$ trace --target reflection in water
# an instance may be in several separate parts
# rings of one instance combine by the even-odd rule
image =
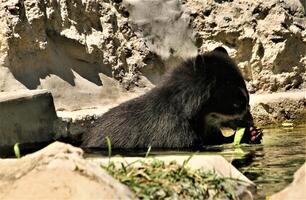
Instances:
[[[258,195],[255,199],[267,199],[265,198],[285,188],[293,179],[294,172],[306,161],[306,124],[291,128],[265,128],[264,131],[263,143],[259,145],[244,145],[237,149],[231,145],[213,146],[208,149],[219,149],[221,154],[251,180],[256,183]]]
[[[202,155],[219,154],[223,156],[251,180],[257,184],[258,197],[254,199],[264,199],[268,196],[281,190],[285,187],[292,181],[294,172],[305,162],[306,152],[306,124],[300,125],[293,128],[264,128],[264,132],[263,143],[259,145],[242,145],[238,148],[230,144],[215,146],[210,146],[205,148],[205,151],[197,153]],[[151,155],[190,155],[191,151],[167,151],[163,150],[161,151],[154,151],[149,154]],[[128,152],[127,150],[123,151],[113,152],[113,155],[118,154],[128,156],[144,156],[146,152],[143,149],[138,152],[132,151]],[[108,155],[106,151],[98,151],[93,154],[86,154],[90,157],[95,156]]]
[[[294,172],[306,161],[306,125],[302,125],[297,127],[289,129],[287,128],[275,128],[265,129],[263,144],[258,147],[249,147],[249,151],[253,153],[253,161],[240,165],[236,165],[237,168],[246,175],[246,176],[257,184],[258,188],[259,197],[263,199],[268,196],[284,188],[292,181]],[[237,163],[233,162],[234,166]]]

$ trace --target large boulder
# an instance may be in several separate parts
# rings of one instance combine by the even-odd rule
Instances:
[[[306,162],[300,169],[296,171],[294,175],[294,179],[292,183],[287,187],[281,191],[268,198],[271,200],[291,200],[289,199],[295,200],[299,200],[306,199],[306,190],[305,192],[306,184]]]
[[[26,200],[35,199],[107,199],[135,199],[134,194],[125,186],[120,183],[109,175],[99,166],[88,162],[84,160],[82,150],[66,144],[57,142],[50,145],[42,150],[35,153],[25,156],[20,159],[0,159],[0,199],[6,200],[11,199],[22,199]]]

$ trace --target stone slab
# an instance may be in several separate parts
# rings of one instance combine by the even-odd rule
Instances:
[[[306,90],[301,90],[299,91],[283,92],[267,94],[261,94],[251,95],[250,98],[251,113],[253,114],[254,121],[257,126],[272,125],[276,125],[289,120],[290,121],[296,123],[306,122]]]
[[[30,143],[43,142],[52,140],[54,135],[53,128],[53,124],[57,117],[53,101],[53,98],[50,92],[46,90],[32,90],[26,91],[22,91],[10,92],[4,92],[0,93],[0,147],[13,145],[16,143],[24,144],[22,143]]]

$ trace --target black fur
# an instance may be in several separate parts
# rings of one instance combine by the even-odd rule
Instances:
[[[241,90],[247,91],[242,75],[236,65],[228,55],[225,49],[221,47],[203,55],[198,55],[196,58],[188,60],[178,67],[165,77],[163,82],[147,93],[137,98],[130,100],[111,109],[107,112],[91,126],[88,132],[83,135],[83,142],[81,146],[85,148],[106,148],[106,137],[110,138],[113,148],[146,148],[149,146],[156,148],[199,148],[206,144],[211,144],[227,142],[233,138],[224,138],[219,130],[219,126],[227,123],[234,128],[240,126],[252,123],[248,108],[248,103],[249,99],[241,95]],[[221,123],[212,123],[205,118],[210,114],[214,112],[231,116],[238,113],[242,113],[247,110],[246,114],[238,119],[230,120]]]

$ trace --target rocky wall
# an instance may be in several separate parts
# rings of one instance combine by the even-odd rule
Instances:
[[[57,111],[87,109],[108,105],[114,105],[144,92],[159,82],[162,74],[188,57],[210,50],[219,45],[223,45],[237,62],[243,72],[248,83],[248,87],[252,93],[283,91],[306,88],[306,23],[305,10],[301,1],[297,0],[274,0],[270,1],[258,0],[254,1],[240,0],[147,0],[75,0],[70,1],[64,0],[0,0],[0,92],[12,92],[20,90],[49,89],[53,94]]]
[[[238,64],[248,82],[248,87],[251,93],[258,92],[266,92],[285,91],[293,89],[297,89],[306,88],[305,82],[306,78],[305,70],[306,66],[306,22],[305,11],[300,1],[296,0],[290,0],[286,1],[278,0],[267,1],[261,0],[252,1],[242,0],[186,0],[184,3],[191,16],[191,25],[195,33],[196,44],[200,51],[204,52],[218,45],[224,45]]]
[[[150,54],[144,42],[135,35],[128,22],[128,13],[119,2],[91,0],[87,1],[75,0],[71,1],[61,0],[57,1],[49,0],[32,0],[28,1],[18,0],[0,0],[0,91],[11,92],[20,90],[45,89],[50,90],[54,97],[57,110],[75,110],[94,107],[98,105],[113,104],[120,98],[131,98],[124,90],[134,86],[144,87],[150,84],[141,84],[139,69],[145,67],[145,60]]]

